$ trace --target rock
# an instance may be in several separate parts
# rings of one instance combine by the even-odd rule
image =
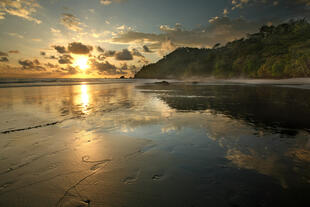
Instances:
[[[156,82],[153,84],[164,85],[169,85],[169,82],[165,81],[160,81],[162,82]]]

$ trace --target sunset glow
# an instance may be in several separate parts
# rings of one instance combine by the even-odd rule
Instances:
[[[203,207],[208,206],[213,207],[308,207],[310,199],[310,0],[69,0],[0,0],[0,207],[93,207],[97,206],[130,207]]]
[[[86,57],[80,57],[76,59],[74,63],[74,66],[78,67],[82,70],[85,70],[89,68],[90,66],[88,64],[88,58]]]
[[[77,77],[107,78],[133,77],[143,66],[155,63],[178,48],[186,47],[195,48],[210,48],[219,43],[222,47],[229,42],[257,32],[262,25],[275,25],[294,17],[309,17],[309,0],[301,0],[297,1],[285,0],[272,1],[252,0],[246,1],[240,0],[215,2],[210,0],[197,0],[195,4],[190,1],[180,0],[160,1],[116,0],[93,0],[89,1],[77,0],[60,1],[56,0],[5,0],[0,3],[1,44],[0,49],[0,77],[72,78]],[[257,14],[265,14],[263,18]],[[291,8],[288,12],[287,8]]]

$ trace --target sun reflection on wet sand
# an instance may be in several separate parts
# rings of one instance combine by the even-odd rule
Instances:
[[[86,85],[81,85],[81,101],[82,109],[83,113],[88,113],[89,100],[91,99],[89,99],[88,90],[88,86]]]

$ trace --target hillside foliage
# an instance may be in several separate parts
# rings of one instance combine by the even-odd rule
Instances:
[[[217,44],[211,49],[185,48],[179,48],[172,52],[156,63],[144,66],[140,71],[136,73],[135,78],[178,78],[201,77],[236,78],[236,77],[249,78],[282,78],[305,77],[310,77],[310,24],[304,19],[300,20],[296,20],[281,24],[277,26],[262,26],[257,34],[248,34],[246,38],[239,39],[228,43],[224,46]]]

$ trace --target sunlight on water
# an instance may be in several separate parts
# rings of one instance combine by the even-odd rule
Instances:
[[[88,86],[86,85],[81,85],[81,102],[83,113],[87,113],[88,111],[89,99],[88,90]]]

